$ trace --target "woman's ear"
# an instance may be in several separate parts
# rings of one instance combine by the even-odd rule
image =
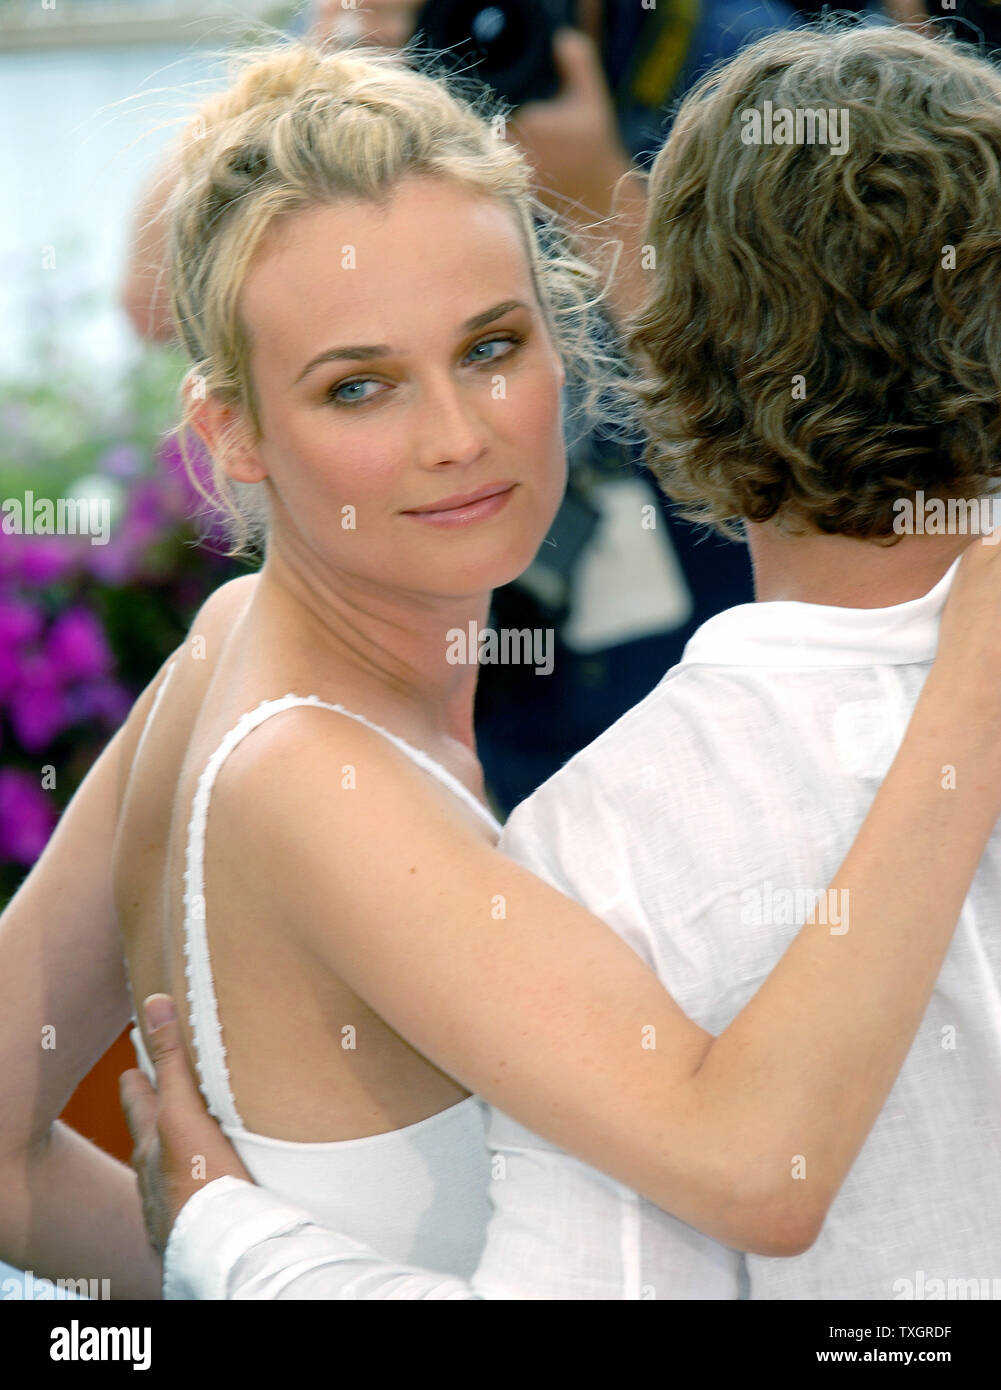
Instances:
[[[250,428],[243,415],[237,408],[222,401],[218,396],[200,389],[203,380],[194,373],[186,378],[183,387],[184,400],[189,408],[188,421],[222,471],[235,482],[254,483],[263,481],[268,475],[253,443]]]

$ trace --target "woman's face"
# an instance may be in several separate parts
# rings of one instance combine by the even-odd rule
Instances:
[[[262,436],[239,478],[269,477],[272,522],[269,543],[296,561],[379,587],[445,597],[471,596],[508,582],[528,568],[559,507],[567,480],[560,405],[564,372],[534,293],[528,256],[513,216],[502,203],[437,179],[411,176],[400,182],[387,206],[351,201],[290,216],[277,226],[247,273],[240,309],[252,343],[250,366],[257,392]],[[495,496],[462,510],[461,498]]]

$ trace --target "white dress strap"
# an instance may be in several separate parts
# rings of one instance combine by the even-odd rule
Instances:
[[[265,701],[248,713],[225,735],[200,776],[193,799],[187,833],[184,899],[184,946],[187,993],[198,1079],[210,1111],[223,1126],[239,1130],[244,1128],[232,1092],[211,967],[206,928],[204,877],[205,834],[210,796],[217,775],[226,758],[247,734],[273,715],[293,707],[311,705],[328,709],[353,719],[387,738],[411,759],[450,788],[488,823],[498,837],[503,827],[461,781],[429,755],[361,715],[315,697],[289,694],[279,699]]]

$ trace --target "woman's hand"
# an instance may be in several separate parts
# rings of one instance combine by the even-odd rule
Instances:
[[[225,1175],[253,1181],[238,1155],[206,1109],[186,1061],[172,998],[155,994],[145,1001],[146,1021],[157,1078],[156,1091],[141,1070],[129,1070],[120,1077],[121,1103],[134,1145],[132,1165],[138,1176],[146,1227],[154,1249],[162,1255],[175,1220],[185,1203],[207,1183]]]

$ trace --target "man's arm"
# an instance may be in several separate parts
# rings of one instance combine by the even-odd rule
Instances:
[[[214,1180],[187,1203],[173,1230],[165,1255],[164,1299],[171,1300],[381,1300],[472,1301],[496,1297],[476,1278],[471,1282],[392,1262],[357,1241],[316,1225],[309,1214],[246,1182],[228,1176]]]

